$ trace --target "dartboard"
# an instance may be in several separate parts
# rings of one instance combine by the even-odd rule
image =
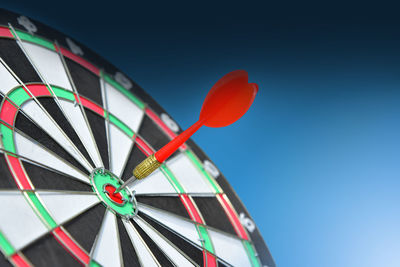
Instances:
[[[111,193],[130,177],[134,167],[181,132],[180,127],[142,88],[112,65],[78,42],[41,23],[22,15],[0,10],[0,249],[4,256],[0,258],[0,266],[250,266],[276,266],[255,224],[221,172],[195,143],[189,140],[150,176],[136,185],[133,191],[122,191],[117,194]]]

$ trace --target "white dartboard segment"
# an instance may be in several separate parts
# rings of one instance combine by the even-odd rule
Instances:
[[[141,264],[141,266],[155,267],[159,267],[160,265],[157,261],[154,256],[141,237],[135,228],[130,222],[123,220],[123,223],[131,241],[133,246],[134,247],[139,260]]]
[[[49,118],[49,117],[40,107],[35,101],[28,101],[23,104],[21,108],[25,114],[26,114],[40,127],[46,132],[61,146],[90,172],[93,168],[89,164],[73,145],[70,139],[66,137],[65,133],[60,129],[54,121]]]
[[[192,262],[191,262],[177,249],[169,243],[162,237],[160,233],[155,230],[142,219],[138,217],[133,218],[135,221],[142,229],[157,245],[165,254],[169,259],[172,262],[177,266],[194,266]]]
[[[171,184],[165,176],[160,170],[158,170],[153,172],[150,176],[146,177],[146,179],[139,180],[134,184],[132,188],[130,188],[131,191],[135,190],[137,195],[144,195],[167,194],[175,194],[176,192]]]
[[[22,135],[17,132],[14,132],[14,136],[16,149],[17,154],[55,170],[56,170],[66,175],[71,177],[72,179],[76,179],[88,184],[90,184],[90,178],[84,174],[79,170],[74,167],[58,157],[30,139]]]
[[[98,235],[93,249],[93,253],[92,258],[103,266],[122,266],[122,258],[119,235],[118,231],[117,218],[115,214],[107,209],[105,215],[103,219],[102,225]]]
[[[42,76],[44,80],[43,82],[47,83],[51,85],[56,85],[72,91],[72,88],[59,55],[57,52],[48,49],[28,42],[21,42],[27,54],[30,58],[33,64],[38,70]]]
[[[194,193],[214,193],[213,189],[205,179],[205,178],[196,167],[185,154],[181,153],[179,155],[167,161],[166,164],[171,171],[178,180],[183,186],[185,188],[185,192],[189,194]]]
[[[138,202],[138,208],[140,212],[142,212],[154,220],[163,225],[184,238],[185,239],[195,244],[200,247],[202,246],[201,241],[200,243],[198,232],[195,224],[182,217],[176,215],[169,212],[163,211]]]
[[[6,95],[10,90],[19,85],[19,84],[15,79],[9,72],[1,62],[0,63],[0,92]]]
[[[100,167],[104,166],[103,164],[94,139],[89,128],[88,124],[87,124],[80,108],[78,105],[73,105],[75,104],[66,100],[60,99],[59,98],[59,102],[63,110],[69,118],[71,123],[83,144],[90,156],[94,163],[96,167]]]
[[[36,191],[42,201],[44,205],[48,210],[53,219],[59,224],[65,223],[71,219],[77,217],[88,209],[97,204],[101,202],[94,192],[62,192],[40,191]]]
[[[128,158],[131,148],[133,145],[133,139],[129,137],[123,132],[114,125],[110,123],[109,126],[109,130],[110,152],[110,168],[111,172],[118,176],[122,174],[123,169]]]
[[[245,248],[241,240],[239,239],[224,233],[210,229],[207,229],[213,243],[216,255],[225,261],[233,266],[242,267],[251,267],[252,265],[250,261]]]
[[[17,250],[23,248],[47,232],[48,230],[43,223],[35,213],[32,208],[26,200],[21,192],[13,191],[0,191],[0,231],[12,245]]]
[[[135,104],[113,86],[106,82],[104,87],[106,98],[105,96],[106,102],[106,106],[109,112],[118,118],[127,125],[131,128],[131,130],[137,133],[144,114],[144,111]]]

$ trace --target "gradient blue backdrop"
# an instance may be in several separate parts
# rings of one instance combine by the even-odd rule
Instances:
[[[224,74],[235,69],[244,69],[249,72],[251,81],[259,84],[260,90],[254,104],[246,116],[233,125],[222,129],[203,129],[193,137],[225,174],[249,210],[260,229],[278,265],[315,267],[328,266],[400,266],[400,128],[399,124],[400,106],[400,23],[397,6],[387,3],[347,2],[287,2],[258,4],[245,1],[239,4],[231,2],[223,3],[188,2],[174,3],[126,3],[118,1],[87,3],[83,1],[21,2],[8,1],[3,7],[33,17],[62,31],[83,42],[126,72],[151,94],[185,128],[195,121],[205,95],[214,82]]]

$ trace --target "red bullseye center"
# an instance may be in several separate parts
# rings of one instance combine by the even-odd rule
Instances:
[[[116,189],[116,187],[110,184],[109,184],[104,187],[105,192],[110,199],[114,202],[118,204],[123,204],[125,201],[123,195],[122,196],[121,192],[115,193]]]

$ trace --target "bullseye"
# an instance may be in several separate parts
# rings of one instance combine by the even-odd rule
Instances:
[[[115,193],[116,187],[110,184],[106,184],[104,187],[104,192],[111,200],[117,204],[121,205],[125,203],[126,200],[121,193],[122,192]]]
[[[123,182],[121,179],[108,170],[101,168],[96,168],[91,174],[91,181],[93,190],[98,196],[105,206],[111,209],[116,213],[126,218],[130,218],[136,215],[137,211],[136,204],[136,200],[134,194],[128,190],[122,190],[116,193],[116,189],[121,186]]]

